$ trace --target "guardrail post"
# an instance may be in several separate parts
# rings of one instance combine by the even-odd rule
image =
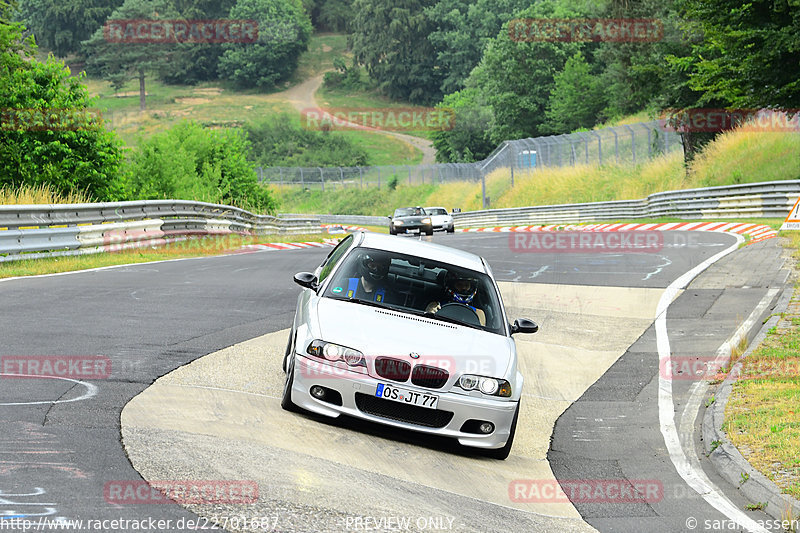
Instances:
[[[377,168],[378,176],[378,189],[380,189],[381,180],[380,169],[379,167],[375,167]]]
[[[302,187],[305,188],[304,185],[304,176],[302,167],[300,167],[299,170],[300,170],[301,184]]]
[[[323,172],[321,167],[316,167],[318,168],[320,172],[321,185],[321,189],[324,193],[324,179]],[[335,187],[334,188],[335,190]]]
[[[283,167],[279,167],[279,171],[280,181],[281,186],[283,186]]]
[[[358,169],[359,169],[360,183],[360,188],[363,189],[363,167],[359,166]]]
[[[410,186],[412,181],[411,172],[411,167],[408,165],[406,165],[408,172],[408,183]]]
[[[342,188],[344,188],[343,175],[343,171],[342,167],[339,167],[340,173],[340,181]]]

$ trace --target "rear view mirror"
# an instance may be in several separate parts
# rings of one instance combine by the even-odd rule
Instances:
[[[538,330],[538,324],[528,319],[524,318],[516,319],[511,327],[511,334],[518,333],[536,333]]]
[[[317,277],[313,274],[308,272],[301,272],[294,275],[294,281],[299,285],[309,289],[316,290],[318,287]]]

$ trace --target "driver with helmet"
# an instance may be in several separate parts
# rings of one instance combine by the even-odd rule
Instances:
[[[362,254],[357,260],[355,276],[349,278],[346,292],[347,298],[353,298],[381,303],[386,300],[389,287],[388,273],[391,260],[390,256],[384,253],[372,251]]]
[[[486,318],[483,310],[472,305],[473,300],[477,292],[478,284],[476,279],[462,275],[448,273],[445,284],[445,296],[443,303],[435,301],[430,302],[426,307],[426,312],[435,313],[439,311],[443,305],[450,303],[455,303],[465,305],[475,312],[482,326],[486,326]]]

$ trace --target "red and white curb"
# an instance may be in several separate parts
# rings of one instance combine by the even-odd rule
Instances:
[[[340,228],[345,231],[368,231],[367,229],[359,226],[352,225],[330,224],[321,224],[321,227],[326,229],[333,228]]]
[[[282,243],[271,243],[244,245],[236,251],[241,252],[250,252],[268,250],[286,250],[308,248],[331,247],[338,243],[339,239],[326,239],[322,242],[304,242]]]
[[[771,227],[761,224],[726,222],[673,222],[671,223],[625,223],[603,224],[589,224],[583,225],[567,224],[523,226],[512,226],[458,229],[462,232],[543,232],[566,231],[609,232],[630,231],[703,231],[736,233],[750,237],[749,244],[776,237],[778,232]]]

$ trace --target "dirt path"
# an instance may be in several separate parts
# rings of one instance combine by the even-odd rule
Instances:
[[[315,98],[315,94],[323,82],[323,73],[285,91],[269,95],[269,99],[279,101],[284,101],[289,103],[299,111],[310,108],[316,108],[320,107]],[[420,150],[423,154],[423,158],[421,164],[434,164],[436,152],[432,145],[431,141],[421,138],[396,132],[381,130],[381,133],[394,137]]]

